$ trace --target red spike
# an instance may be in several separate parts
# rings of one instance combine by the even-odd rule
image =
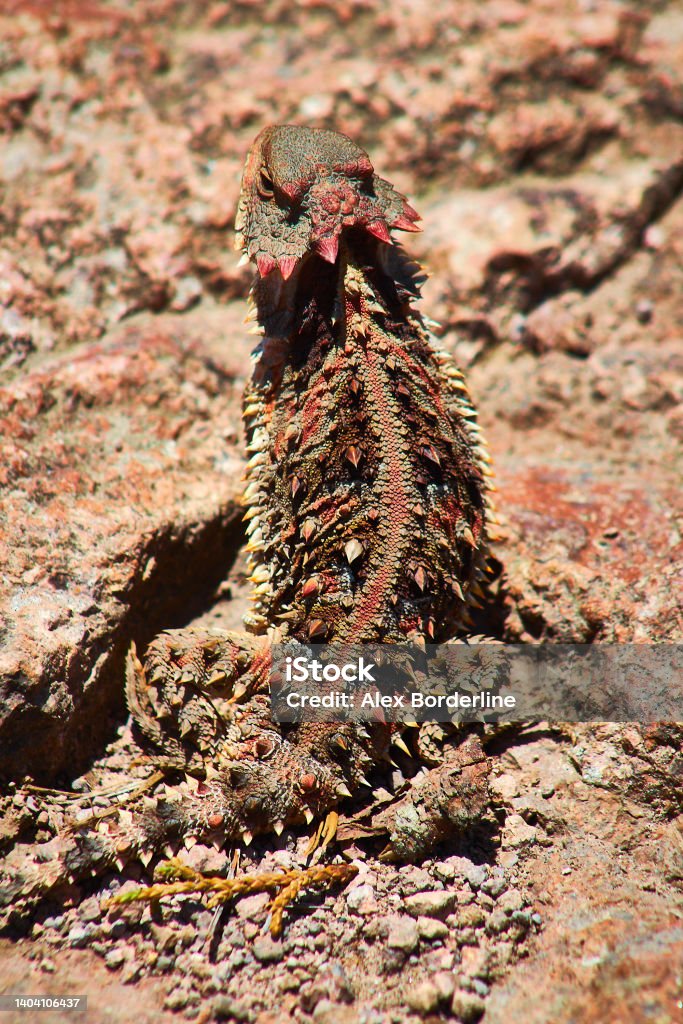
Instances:
[[[430,460],[437,465],[441,466],[441,461],[438,454],[432,445],[427,444],[422,447],[422,453],[426,458]]]
[[[309,518],[304,521],[301,531],[304,540],[307,544],[315,533],[317,528],[316,520]]]
[[[357,469],[362,457],[362,450],[356,446],[352,445],[346,449],[346,457],[351,464]]]
[[[300,197],[303,191],[302,183],[296,181],[282,184],[280,187],[281,191],[285,193],[291,201],[294,201]]]
[[[310,640],[320,639],[327,635],[328,628],[327,624],[321,620],[317,619],[314,619],[309,622],[307,632]]]
[[[316,250],[323,259],[331,263],[335,262],[338,254],[339,240],[337,235],[316,240],[315,245]]]
[[[320,586],[318,577],[312,576],[302,585],[301,594],[304,597],[314,596],[319,592]]]
[[[391,242],[391,237],[385,222],[381,220],[370,221],[366,226],[366,230],[381,241],[389,243]]]
[[[418,232],[423,230],[418,226],[410,219],[402,214],[401,213],[392,223],[391,227],[410,232]]]
[[[256,261],[259,274],[263,278],[269,274],[277,265],[273,257],[267,254],[260,254],[256,256]]]
[[[278,261],[278,265],[283,278],[285,281],[289,278],[294,270],[298,262],[297,257],[281,257]]]
[[[406,217],[412,221],[414,221],[422,219],[420,215],[415,210],[408,202],[404,200],[403,205],[403,211]]]
[[[420,566],[414,573],[414,578],[417,585],[422,592],[427,588],[428,579],[427,575],[423,567]]]

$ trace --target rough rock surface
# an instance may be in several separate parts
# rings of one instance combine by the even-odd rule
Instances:
[[[283,120],[335,128],[355,136],[424,216],[424,233],[409,242],[432,274],[423,303],[466,371],[493,454],[504,526],[497,552],[507,574],[481,626],[510,640],[662,642],[683,638],[681,503],[683,454],[683,19],[675,1],[390,4],[385,0],[131,3],[14,1],[0,14],[0,703],[0,774],[70,784],[122,725],[121,662],[131,638],[143,644],[160,628],[196,620],[235,626],[243,608],[238,499],[243,464],[239,399],[250,347],[241,324],[250,271],[236,269],[231,232],[243,156],[260,126]],[[0,991],[89,992],[91,1020],[201,1020],[357,1022],[438,1019],[547,1022],[677,1020],[681,998],[680,734],[584,726],[570,735],[538,732],[500,746],[494,821],[465,847],[416,867],[380,864],[369,850],[356,885],[294,918],[279,949],[258,938],[266,915],[262,902],[227,920],[212,950],[211,915],[196,902],[180,899],[154,913],[134,907],[118,916],[101,912],[98,898],[135,873],[84,889],[80,906],[53,906],[0,942]],[[289,866],[303,843],[288,833],[250,854],[255,864]],[[442,922],[405,901],[444,888],[454,906]]]
[[[0,774],[29,772],[37,779],[52,778],[83,761],[111,732],[111,714],[120,711],[123,660],[132,636],[145,643],[171,619],[184,620],[216,589],[234,558],[239,541],[239,482],[241,467],[235,422],[236,395],[233,381],[180,325],[160,323],[128,328],[93,345],[81,346],[70,355],[52,356],[0,389],[2,504],[2,646],[0,660]]]

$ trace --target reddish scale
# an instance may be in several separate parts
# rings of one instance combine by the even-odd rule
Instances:
[[[324,422],[324,403],[330,392],[328,383],[322,375],[307,393],[301,416],[302,432],[300,443],[301,447],[319,436],[321,426]]]
[[[390,340],[389,350],[391,354],[400,364],[403,380],[410,382],[409,391],[410,396],[420,395],[428,396],[433,404],[435,414],[442,423],[452,419],[445,403],[442,390],[434,387],[435,369],[431,355],[425,345],[421,345],[418,350],[423,357],[427,356],[431,365],[427,365],[419,359],[414,357],[410,349],[405,347]]]

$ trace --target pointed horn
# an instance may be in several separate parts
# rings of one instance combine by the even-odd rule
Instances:
[[[289,256],[287,257],[281,257],[278,261],[278,265],[283,279],[286,280],[291,276],[298,262],[297,258]]]
[[[370,221],[366,226],[366,230],[381,241],[388,243],[391,243],[391,237],[385,222],[381,220]]]
[[[422,230],[420,227],[407,217],[401,213],[392,223],[392,227],[401,230],[411,232],[418,232]]]
[[[257,267],[259,273],[262,278],[268,275],[277,265],[273,257],[267,254],[259,254],[256,258]]]
[[[332,236],[317,240],[315,247],[319,255],[325,260],[331,263],[335,262],[338,254],[339,242],[338,236]]]

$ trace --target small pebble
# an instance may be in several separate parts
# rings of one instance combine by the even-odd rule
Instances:
[[[435,973],[431,979],[439,994],[439,1000],[443,1003],[449,1003],[452,999],[455,989],[455,978],[453,972],[444,970]]]
[[[507,882],[503,873],[495,872],[481,885],[481,891],[495,899],[503,893],[507,887]]]
[[[420,892],[405,899],[405,907],[411,915],[441,918],[446,917],[455,904],[455,894],[444,890],[438,891]]]
[[[139,979],[141,972],[141,964],[133,959],[127,959],[127,962],[123,965],[121,975],[121,982],[124,984],[131,984]]]
[[[433,871],[435,875],[443,881],[450,882],[456,877],[456,870],[454,865],[446,861],[444,862],[437,862],[434,866]]]
[[[107,968],[111,970],[116,970],[121,967],[125,960],[125,956],[123,952],[120,948],[115,947],[109,950],[105,956],[104,961]]]
[[[265,936],[255,940],[252,949],[253,955],[259,962],[264,963],[277,962],[281,960],[284,954],[284,951],[282,942],[276,941],[269,936]]]
[[[528,825],[522,816],[517,814],[511,814],[507,816],[503,833],[503,842],[506,847],[516,849],[527,847],[535,843],[537,835],[537,830],[535,827]]]
[[[436,985],[431,981],[425,981],[414,987],[409,988],[405,996],[408,1006],[416,1012],[422,1014],[429,1014],[436,1010],[440,1001],[440,992]]]
[[[501,934],[508,929],[510,922],[509,918],[502,909],[496,908],[489,917],[486,923],[486,932],[490,935],[496,935]]]
[[[81,903],[78,909],[78,915],[83,921],[90,922],[98,920],[103,916],[100,908],[99,901],[96,897],[91,897]]]
[[[485,922],[486,918],[482,908],[476,905],[464,907],[457,916],[457,928],[474,928],[481,927]]]
[[[177,941],[177,932],[169,926],[165,925],[159,925],[153,922],[150,924],[150,931],[155,947],[163,953],[167,953],[171,951],[175,948]]]
[[[357,1011],[353,1007],[341,1005],[335,1003],[328,999],[323,999],[317,1005],[313,1013],[313,1019],[316,1024],[358,1024],[359,1019]]]
[[[61,930],[65,923],[65,915],[59,915],[61,916],[49,917],[44,920],[43,925],[45,929],[50,929]]]
[[[107,935],[114,939],[119,939],[128,933],[128,925],[126,921],[122,919],[118,919],[113,921],[112,921],[106,930]]]
[[[487,876],[486,866],[474,864],[466,858],[452,858],[455,867],[463,876],[474,890],[478,890],[486,880]]]
[[[652,302],[647,299],[641,299],[636,304],[635,310],[637,320],[642,324],[648,324],[652,319],[654,307]]]
[[[406,866],[400,869],[400,883],[403,894],[406,895],[433,888],[434,880],[428,871],[420,867],[412,866]]]
[[[517,890],[511,889],[502,894],[498,902],[498,908],[509,914],[522,909],[523,903],[522,894]]]
[[[351,890],[346,897],[347,906],[352,913],[363,915],[368,915],[374,913],[377,909],[378,904],[375,898],[375,894],[372,886],[368,884],[363,884]]]
[[[477,995],[463,990],[459,990],[454,993],[451,1005],[452,1012],[457,1017],[465,1024],[476,1024],[482,1017],[485,1009],[485,1005],[482,999]]]
[[[417,948],[419,941],[419,935],[417,925],[413,919],[406,917],[401,917],[393,922],[390,927],[387,938],[387,946],[391,949],[401,950],[405,952],[411,952]]]
[[[259,893],[246,897],[240,900],[236,908],[237,917],[244,920],[260,918],[270,900],[268,893]]]
[[[449,933],[449,929],[447,925],[441,921],[434,918],[421,916],[416,921],[418,931],[420,938],[430,942],[445,939]]]
[[[87,944],[91,933],[89,929],[78,925],[71,928],[68,933],[67,938],[68,944],[73,948],[84,948]]]
[[[181,1010],[185,1008],[189,1001],[189,993],[184,989],[179,987],[169,992],[164,1000],[164,1008],[172,1010]]]
[[[651,249],[656,249],[661,247],[666,241],[666,235],[662,228],[657,224],[650,224],[644,232],[643,238],[644,244]]]

